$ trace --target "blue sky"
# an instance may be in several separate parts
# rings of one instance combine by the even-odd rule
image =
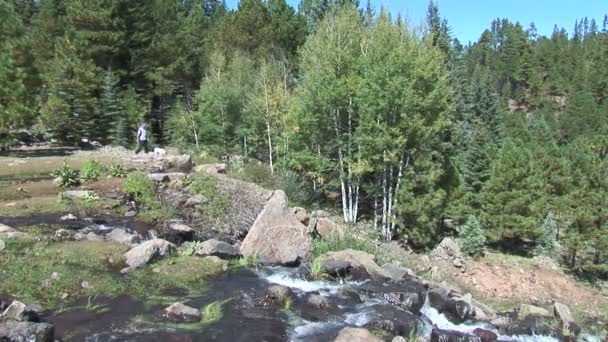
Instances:
[[[525,27],[534,21],[540,34],[548,35],[552,32],[555,24],[566,29],[571,33],[575,20],[585,17],[595,18],[600,28],[604,14],[608,14],[608,0],[438,0],[441,15],[447,19],[454,35],[464,43],[471,41],[476,41],[483,30],[489,27],[491,21],[498,17],[507,18],[513,21],[518,21]],[[394,14],[399,12],[410,20],[414,24],[419,24],[423,22],[428,4],[428,0],[372,0],[378,10],[383,4]],[[229,6],[234,8],[239,0],[227,0]],[[286,0],[293,6],[297,8],[298,0]],[[359,0],[363,5],[366,0]]]

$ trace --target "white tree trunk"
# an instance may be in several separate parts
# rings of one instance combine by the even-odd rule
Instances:
[[[269,161],[271,173],[271,175],[274,175],[273,154],[272,141],[271,134],[271,130],[269,121],[267,121],[267,134],[269,150]]]

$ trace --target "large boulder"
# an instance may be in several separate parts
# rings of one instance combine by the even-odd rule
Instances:
[[[324,272],[333,276],[344,277],[348,275],[354,276],[356,278],[364,278],[369,276],[370,274],[378,272],[381,268],[374,261],[374,256],[368,253],[361,251],[349,249],[335,252],[329,252],[321,256],[321,265]]]
[[[316,219],[316,224],[315,229],[318,235],[324,238],[329,237],[333,235],[341,235],[342,231],[341,227],[329,218],[323,217]]]
[[[429,290],[427,294],[430,305],[436,309],[441,313],[445,314],[449,319],[458,322],[463,322],[475,317],[476,313],[472,297],[470,294],[458,297],[450,297],[451,292],[449,289],[442,287],[437,287]]]
[[[407,275],[413,277],[415,276],[415,273],[407,268],[393,263],[389,263],[382,266],[382,268],[378,271],[378,275],[387,279],[394,281],[399,281],[403,279]]]
[[[193,322],[200,321],[202,317],[200,310],[186,305],[182,303],[173,303],[168,307],[164,309],[164,314],[170,319],[175,321],[188,322]]]
[[[214,164],[205,164],[199,165],[194,168],[195,173],[206,173],[212,175],[221,174],[225,174],[227,170],[226,164],[222,163],[218,163]]]
[[[239,256],[239,251],[232,245],[225,242],[213,239],[210,239],[200,244],[196,250],[196,254],[202,256],[217,256],[221,258],[231,258]]]
[[[413,313],[402,310],[390,305],[381,304],[377,304],[365,309],[364,308],[368,321],[364,327],[371,330],[378,331],[382,331],[389,335],[394,335],[409,336],[417,331],[424,324],[420,317]]]
[[[126,253],[124,255],[126,262],[129,267],[126,271],[130,269],[138,268],[163,256],[169,255],[171,253],[175,250],[175,245],[163,239],[154,239],[145,242],[133,248]]]
[[[458,243],[455,239],[450,237],[446,237],[435,247],[431,253],[431,255],[447,261],[451,261],[455,259],[462,259],[463,257],[460,247]]]
[[[46,323],[22,322],[11,320],[0,322],[0,341],[24,341],[47,342],[52,342],[54,339],[54,326]]]
[[[369,330],[361,328],[353,328],[349,327],[341,330],[338,335],[334,342],[382,342],[382,339],[372,334]]]
[[[307,212],[305,208],[299,207],[295,207],[291,208],[291,211],[294,215],[302,224],[307,225],[308,225],[310,221],[310,217]]]
[[[250,257],[257,257],[262,263],[281,264],[292,264],[297,262],[310,260],[312,245],[312,240],[307,231],[307,227],[300,222],[289,210],[287,196],[283,190],[275,190],[268,202],[253,224],[240,247],[240,251],[243,256]]]
[[[26,321],[27,319],[27,315],[26,306],[24,303],[14,300],[6,309],[1,316],[5,319],[10,319],[18,321]]]
[[[182,172],[189,173],[192,169],[194,165],[190,155],[185,154],[183,155],[170,155],[165,158],[166,166],[166,170],[169,171]]]
[[[13,239],[24,239],[32,237],[30,235],[26,233],[20,232],[10,227],[3,224],[0,224],[0,238]]]
[[[127,244],[136,244],[140,242],[140,235],[136,233],[132,233],[128,232],[124,229],[120,228],[116,228],[106,235],[106,239],[110,241]]]
[[[176,241],[190,241],[194,238],[196,231],[192,228],[186,225],[180,221],[173,221],[168,223],[167,231],[170,236],[174,237]]]
[[[527,318],[528,316],[539,317],[553,317],[553,315],[547,310],[546,309],[531,305],[527,304],[522,304],[519,306],[518,313],[518,318],[519,320],[523,320]]]

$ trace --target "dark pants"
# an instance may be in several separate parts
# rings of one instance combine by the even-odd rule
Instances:
[[[138,154],[142,149],[143,148],[146,154],[147,152],[148,154],[148,144],[147,140],[141,140],[143,141],[138,141],[137,150],[136,148],[135,154]]]

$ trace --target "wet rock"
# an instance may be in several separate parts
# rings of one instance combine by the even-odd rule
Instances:
[[[24,239],[31,238],[31,235],[30,235],[26,233],[20,232],[10,227],[3,224],[0,224],[0,238],[11,239]]]
[[[382,266],[382,267],[377,274],[387,279],[394,281],[399,281],[407,275],[411,276],[415,276],[414,272],[413,272],[407,268],[401,266],[393,263],[389,263]]]
[[[172,320],[184,322],[196,322],[201,320],[202,316],[200,310],[186,305],[182,303],[173,303],[168,307],[164,309],[165,316]]]
[[[127,271],[144,265],[155,260],[155,259],[171,254],[175,249],[175,245],[163,239],[154,239],[145,242],[133,248],[123,255],[129,268],[122,271]]]
[[[362,303],[361,297],[358,292],[355,291],[351,289],[344,287],[339,289],[337,294],[339,299],[340,299],[347,302],[357,303]]]
[[[472,303],[472,296],[469,294],[459,297],[453,298],[449,298],[450,290],[443,287],[437,287],[429,290],[427,294],[430,304],[441,313],[443,313],[452,320],[458,322],[463,322],[472,318],[475,317],[475,309]]]
[[[2,316],[5,319],[9,319],[19,321],[23,321],[27,320],[27,318],[26,305],[23,303],[15,300],[7,307]]]
[[[372,334],[369,330],[361,328],[352,328],[348,327],[350,328],[345,328],[340,331],[337,337],[333,342],[382,342],[382,339]]]
[[[310,294],[307,298],[306,300],[307,304],[311,305],[319,309],[323,309],[329,306],[329,300],[325,297],[318,294]]]
[[[289,211],[287,197],[284,191],[280,190],[276,190],[262,211],[258,216],[242,243],[240,250],[241,254],[247,257],[252,256],[258,257],[261,262],[275,264],[292,264],[310,260],[312,245],[312,240],[307,232],[307,228]]]
[[[531,315],[522,320],[512,320],[504,326],[499,328],[502,334],[509,335],[557,335],[561,332],[556,327],[553,317],[539,317]]]
[[[290,288],[286,286],[280,285],[271,285],[267,290],[268,295],[273,299],[282,302],[286,300],[292,296],[292,292]]]
[[[369,276],[369,274],[379,271],[380,267],[374,261],[374,256],[366,252],[348,249],[336,252],[330,252],[321,256],[321,264],[324,272],[333,276],[344,277],[347,275],[351,275],[355,278],[365,278]]]
[[[479,342],[480,338],[478,336],[470,335],[456,331],[436,329],[433,329],[431,335],[431,342]]]
[[[209,200],[203,195],[201,194],[197,194],[197,195],[190,197],[186,200],[185,204],[187,207],[191,207],[202,204],[208,203]]]
[[[213,175],[218,174],[225,174],[227,169],[226,164],[222,163],[218,163],[214,164],[205,164],[199,165],[194,168],[195,173],[205,173]]]
[[[46,323],[22,322],[10,320],[4,322],[0,322],[0,341],[8,340],[9,341],[24,341],[47,342],[52,342],[54,339],[54,326]]]
[[[78,219],[76,216],[70,213],[66,215],[65,215],[60,218],[60,220],[65,221],[74,221]]]
[[[290,209],[291,211],[294,215],[302,224],[307,225],[309,224],[310,218],[305,208],[299,207],[294,207]]]
[[[321,217],[316,220],[316,224],[315,229],[318,234],[323,238],[329,237],[333,235],[341,235],[342,231],[341,227],[337,225],[334,221],[330,219],[325,217]]]
[[[139,234],[131,233],[128,232],[124,229],[120,228],[116,228],[106,235],[107,240],[116,242],[120,243],[131,244],[135,244],[140,242],[140,238]]]
[[[519,320],[523,320],[529,316],[540,317],[552,317],[553,315],[547,310],[543,308],[538,307],[531,305],[526,304],[522,304],[519,306],[518,313],[518,318]]]
[[[479,328],[477,328],[473,330],[473,335],[478,336],[481,340],[481,342],[492,342],[497,340],[498,336],[494,332],[487,330]]]
[[[188,173],[191,171],[194,165],[192,161],[191,156],[186,154],[182,155],[170,155],[165,158],[166,164],[166,171],[172,171]]]
[[[226,259],[231,258],[237,257],[239,254],[238,250],[233,246],[225,242],[213,239],[210,239],[200,244],[196,252],[197,255],[206,256],[215,256]]]
[[[169,235],[178,238],[175,240],[184,241],[191,241],[194,237],[195,233],[196,233],[194,229],[178,221],[174,221],[169,223],[168,227],[168,231]]]
[[[416,332],[423,323],[421,319],[415,314],[402,310],[390,305],[384,304],[377,304],[365,309],[366,316],[368,317],[369,321],[364,327],[371,330],[381,330],[392,336],[396,335],[405,336],[410,336],[411,333]]]

